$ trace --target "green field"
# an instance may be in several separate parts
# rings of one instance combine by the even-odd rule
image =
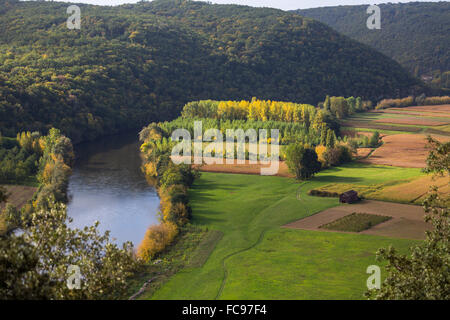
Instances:
[[[204,265],[199,268],[186,268],[179,272],[152,294],[144,294],[141,298],[150,299],[347,299],[360,299],[365,289],[366,267],[375,263],[375,253],[378,248],[392,244],[401,250],[405,250],[415,242],[411,240],[391,239],[374,236],[295,230],[280,228],[285,224],[338,205],[337,199],[306,196],[308,190],[329,183],[349,182],[365,184],[380,183],[389,180],[405,179],[421,175],[420,169],[412,169],[352,164],[344,167],[334,168],[324,171],[304,185],[288,178],[227,174],[203,173],[190,191],[191,202],[193,207],[193,224],[221,231],[223,236]],[[300,200],[296,197],[301,184]]]
[[[354,213],[343,217],[330,223],[320,226],[320,228],[336,231],[351,232],[360,232],[371,228],[392,218],[390,217],[371,214],[361,213]]]

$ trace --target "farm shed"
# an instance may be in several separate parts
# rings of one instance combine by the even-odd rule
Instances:
[[[339,198],[340,198],[340,203],[345,203],[352,204],[360,201],[361,199],[356,191],[352,190],[351,190],[341,194]]]

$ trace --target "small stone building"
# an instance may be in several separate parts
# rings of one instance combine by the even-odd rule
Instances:
[[[356,191],[352,190],[346,192],[341,194],[339,198],[340,198],[340,203],[344,203],[351,204],[359,202],[361,199]]]

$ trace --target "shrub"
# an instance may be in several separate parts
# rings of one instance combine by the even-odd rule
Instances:
[[[340,195],[340,194],[336,192],[332,192],[321,190],[317,190],[313,189],[308,192],[308,195],[322,197],[339,197]]]
[[[344,163],[351,162],[353,158],[352,153],[349,147],[342,145],[335,146],[337,147],[326,149],[328,150],[324,153],[324,157],[325,159],[327,164],[332,166],[339,165]]]
[[[386,99],[382,100],[377,104],[376,109],[383,109],[396,107],[398,108],[402,107],[406,107],[414,105],[414,97],[410,96],[405,98],[399,99]]]
[[[168,245],[170,245],[177,235],[178,234],[178,230],[176,225],[170,222],[166,222],[158,225],[154,225],[148,228],[144,238],[139,246],[137,250],[137,256],[141,259],[145,261],[149,261],[164,250]]]

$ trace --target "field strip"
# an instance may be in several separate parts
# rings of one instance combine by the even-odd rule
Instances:
[[[273,227],[266,227],[261,233],[257,241],[247,248],[241,249],[224,257],[222,260],[222,265],[224,270],[224,274],[222,282],[217,294],[214,300],[218,300],[221,295],[226,284],[226,283],[228,276],[228,271],[226,267],[226,260],[237,255],[250,250],[254,248],[261,243],[267,231]],[[259,212],[261,213],[266,210],[270,209],[270,208],[275,206],[280,202],[289,197],[290,196],[285,196],[274,203],[269,207]],[[259,215],[254,218],[261,216]]]

